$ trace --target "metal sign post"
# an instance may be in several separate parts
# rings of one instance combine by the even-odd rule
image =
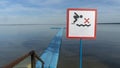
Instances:
[[[82,39],[80,39],[80,68],[82,68]]]
[[[92,9],[78,8],[68,8],[67,11],[67,27],[66,25],[67,29],[66,27],[67,31],[66,29],[67,33],[66,34],[67,38],[71,38],[72,40],[72,38],[76,39],[80,39],[80,68],[82,68],[82,56],[83,58],[82,53],[82,39],[96,39],[96,28],[97,14],[97,10],[96,9]]]

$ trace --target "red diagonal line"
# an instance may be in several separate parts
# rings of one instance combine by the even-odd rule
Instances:
[[[84,18],[85,22],[83,23],[89,23],[89,18],[85,19],[87,18]]]

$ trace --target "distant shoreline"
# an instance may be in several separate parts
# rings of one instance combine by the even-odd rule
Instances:
[[[20,25],[18,26],[29,25],[67,25],[65,24],[0,24],[0,26],[15,26]],[[106,24],[104,25],[111,24],[120,24],[120,23],[96,23],[99,24]]]
[[[99,24],[120,24],[120,23],[96,23]]]
[[[0,24],[0,26],[15,26],[20,25],[18,26],[30,25],[66,25],[64,24]]]

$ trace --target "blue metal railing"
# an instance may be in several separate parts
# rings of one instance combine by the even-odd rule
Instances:
[[[59,55],[60,46],[62,41],[62,37],[63,29],[59,29],[61,30],[58,32],[50,43],[48,47],[43,53],[40,57],[44,62],[45,64],[44,63],[44,68],[57,68],[57,66]],[[36,64],[36,68],[41,68],[41,63],[38,61]]]

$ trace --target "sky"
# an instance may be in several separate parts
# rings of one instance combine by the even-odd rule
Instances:
[[[67,8],[93,8],[97,9],[98,13],[98,18],[97,23],[120,23],[120,12],[119,14],[120,10],[120,0],[0,0],[0,24],[66,24],[66,12]]]

